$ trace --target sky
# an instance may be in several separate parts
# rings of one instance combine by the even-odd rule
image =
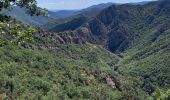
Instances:
[[[96,5],[97,4],[110,2],[117,3],[126,3],[135,2],[150,1],[154,1],[152,0],[37,0],[39,6],[45,8],[52,10],[72,10],[86,8],[92,5]]]

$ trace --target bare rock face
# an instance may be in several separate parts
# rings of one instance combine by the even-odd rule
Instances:
[[[150,4],[137,6],[135,5],[128,5],[128,4],[116,6],[116,5],[111,6],[108,8],[104,10],[97,16],[77,29],[73,31],[69,31],[58,33],[53,33],[53,36],[50,37],[57,43],[57,42],[63,44],[75,43],[76,44],[82,44],[88,42],[95,44],[97,44],[102,45],[108,49],[112,52],[122,52],[132,44],[133,40],[135,40],[135,38],[138,38],[139,34],[140,34],[149,27],[154,27],[154,20],[162,14],[168,16],[169,16],[169,10],[170,6],[168,0],[165,0],[165,1],[159,4]],[[156,17],[154,17],[150,15],[154,15]],[[148,9],[150,10],[148,12],[147,8]]]
[[[126,37],[126,32],[118,30],[123,27],[118,27],[120,26],[118,21],[116,22],[117,19],[113,19],[117,14],[116,9],[117,11],[117,7],[113,6],[109,8],[105,10],[100,14],[92,20],[85,24],[79,28],[73,31],[68,31],[57,33],[46,34],[46,36],[51,38],[51,40],[57,43],[62,44],[70,44],[68,43],[82,44],[86,42],[88,42],[105,46],[106,47],[112,51],[114,52],[115,51],[119,48],[121,49],[120,47],[122,43],[126,44],[129,42],[123,42],[128,40]],[[114,20],[116,21],[113,21]]]
[[[113,80],[109,77],[107,78],[106,79],[107,84],[113,88],[114,89],[116,89],[115,82],[114,84]]]
[[[76,31],[78,31],[78,33],[82,34],[91,33],[91,31],[86,27],[82,27]]]
[[[73,31],[68,31],[59,33],[55,33],[58,35],[56,39],[59,39],[59,43],[63,43],[65,44],[72,43],[81,44],[87,42],[88,42],[105,46],[113,52],[118,51],[122,51],[126,48],[128,47],[129,42],[128,33],[124,26],[123,26],[121,21],[118,20],[125,20],[126,22],[127,15],[126,18],[123,16],[126,11],[123,10],[127,10],[122,8],[121,9],[116,6],[112,6],[102,12],[96,17],[92,20],[85,24],[79,28]],[[122,10],[122,12],[120,11],[117,10]],[[117,12],[121,12],[120,14]]]

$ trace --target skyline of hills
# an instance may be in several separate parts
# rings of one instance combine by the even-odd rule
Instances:
[[[72,17],[82,15],[93,17],[100,13],[100,11],[101,11],[106,8],[112,5],[122,5],[117,3],[107,2],[109,3],[103,3],[95,5],[93,5],[89,7],[83,9],[77,10],[50,10],[48,11],[48,15],[49,15],[47,19],[47,17],[39,16],[30,16],[26,14],[26,10],[24,8],[20,8],[15,6],[13,7],[12,11],[4,11],[4,13],[13,17],[17,19],[18,19],[24,23],[29,25],[40,26],[44,25],[55,20],[58,21],[56,20],[65,19],[66,17],[66,21],[69,17]],[[140,2],[138,3],[132,3],[135,4],[144,4],[149,2]],[[130,4],[132,4],[131,2]]]
[[[4,11],[4,13],[23,22],[24,23],[29,25],[40,26],[45,24],[50,21],[60,19],[66,18],[82,14],[86,15],[93,14],[90,16],[94,16],[96,15],[102,10],[107,7],[111,5],[111,3],[107,3],[105,4],[101,4],[92,6],[87,8],[88,9],[72,10],[66,10],[54,11],[50,11],[49,9],[48,14],[49,16],[48,17],[38,16],[30,16],[26,14],[26,10],[23,8],[22,8],[15,6],[13,7],[12,11]]]
[[[40,27],[28,25],[21,21],[22,17],[18,17],[13,18],[5,16],[0,16],[4,21],[0,21],[0,98],[22,100],[28,99],[29,100],[111,100],[170,100],[170,27],[170,0],[158,0],[160,1],[147,2],[136,4],[106,5],[99,5],[80,12],[84,12],[81,14],[70,16],[70,13],[65,12],[71,17],[56,19],[51,18],[49,22]],[[43,18],[39,21],[33,20],[41,16],[31,19],[34,17],[29,17],[33,22],[40,23]],[[56,18],[56,14],[50,16]],[[99,8],[104,10],[95,10]],[[25,20],[29,19],[25,16]],[[85,13],[86,11],[91,13]]]

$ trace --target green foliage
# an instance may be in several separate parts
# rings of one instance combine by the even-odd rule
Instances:
[[[112,72],[108,64],[112,61],[118,62],[118,57],[106,51],[106,50],[99,46],[94,49],[92,45],[88,44],[81,47],[77,45],[61,46],[57,49],[53,51],[41,50],[36,50],[26,49],[22,47],[15,45],[7,45],[0,48],[0,93],[6,93],[8,97],[9,95],[13,95],[13,98],[17,98],[42,99],[64,99],[94,99],[101,98],[106,99],[117,98],[121,97],[118,91],[114,90],[107,85],[105,78],[110,75]],[[98,55],[94,60],[90,62],[91,57],[93,57],[93,54]],[[10,86],[6,87],[4,86],[9,82],[13,88],[12,90]]]
[[[12,24],[1,22],[0,23],[0,28],[1,34],[0,32],[1,36],[0,41],[0,46],[2,46],[8,43],[21,44],[25,43],[26,42],[33,42],[34,40],[32,34],[37,30],[33,27],[31,27],[25,28],[19,24],[15,23],[17,24]],[[2,38],[4,37],[8,37],[6,39]]]
[[[28,13],[28,14],[33,15],[42,15],[47,16],[47,10],[46,9],[42,9],[39,7],[37,7],[37,1],[35,0],[1,0],[0,3],[0,11],[2,11],[4,9],[10,9],[11,7],[11,6],[15,5],[26,8]]]
[[[169,5],[164,4],[163,9],[159,11],[159,14],[151,13],[158,6],[156,2],[155,6],[151,4],[145,5],[147,6],[143,13],[143,17],[138,11],[142,9],[135,6],[123,5],[118,13],[118,17],[117,21],[120,21],[120,26],[124,26],[117,29],[116,34],[120,33],[120,36],[113,34],[113,40],[110,45],[115,42],[114,38],[123,36],[122,32],[126,31],[131,45],[121,54],[120,58],[102,47],[96,44],[85,43],[80,45],[66,43],[64,44],[58,44],[55,39],[56,34],[48,33],[50,34],[32,34],[36,29],[25,27],[20,24],[16,23],[9,24],[2,21],[0,25],[1,32],[0,37],[0,59],[0,94],[5,93],[8,99],[12,98],[17,99],[54,100],[59,99],[63,100],[71,99],[110,100],[145,100],[143,99],[152,100],[163,100],[161,99],[169,100],[170,96],[169,91],[170,84],[169,61],[170,56],[169,52],[170,36],[169,22],[168,9],[164,9]],[[103,23],[99,22],[102,26],[111,23],[105,19],[104,19]],[[26,42],[34,39],[35,42],[30,44]],[[10,43],[12,40],[12,43],[20,44],[22,45],[14,45]],[[154,22],[152,19],[153,15],[155,17]],[[146,19],[146,18],[145,14],[150,16]],[[116,43],[123,42],[118,40]],[[124,16],[125,12],[128,16]],[[132,12],[132,14],[128,14],[126,13]],[[129,9],[126,11],[126,7]],[[118,48],[112,48],[115,50]],[[133,9],[138,9],[137,11]]]
[[[169,100],[170,98],[170,89],[164,90],[160,90],[162,89],[157,88],[155,92],[153,94],[154,99],[157,100]]]
[[[170,51],[169,47],[170,41],[170,36],[169,23],[166,22],[170,20],[166,17],[158,17],[156,18],[154,23],[149,25],[149,30],[146,26],[142,31],[133,41],[133,42],[129,48],[125,50],[124,55],[123,53],[124,57],[118,64],[118,71],[122,74],[126,76],[133,77],[139,77],[140,80],[144,82],[140,86],[141,88],[149,94],[153,93],[159,97],[154,97],[154,99],[161,100],[168,98],[168,96],[165,92],[166,95],[161,95],[158,91],[158,93],[154,93],[155,90],[157,92],[156,87],[163,88],[162,92],[164,92],[170,87],[169,82],[170,84],[170,72],[169,74],[170,68],[170,59],[169,61],[170,55]]]
[[[149,98],[149,96],[145,91],[141,89],[141,85],[143,84],[139,77],[126,77],[126,78],[122,83],[122,99],[125,100],[143,100]]]

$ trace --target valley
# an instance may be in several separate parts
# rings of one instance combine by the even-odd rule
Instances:
[[[113,100],[170,100],[170,39],[170,0],[160,0],[145,3],[145,2],[134,4],[116,4],[110,3],[92,6],[86,9],[78,11],[61,11],[62,17],[56,17],[60,13],[52,12],[57,15],[51,15],[47,18],[38,16],[20,18],[20,15],[13,15],[6,20],[0,22],[0,85],[0,94],[6,93],[5,94],[4,98],[11,98],[25,100],[25,99],[32,100],[54,100],[58,99],[65,100]]]

